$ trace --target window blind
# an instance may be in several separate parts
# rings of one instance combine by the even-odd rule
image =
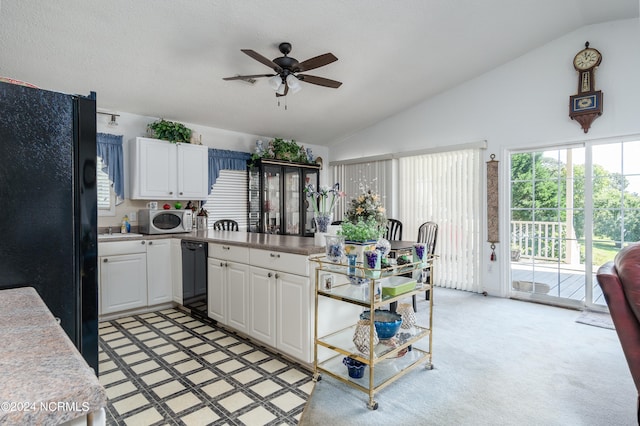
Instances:
[[[240,230],[247,230],[247,214],[248,192],[247,172],[236,170],[220,170],[220,174],[213,185],[210,193],[204,206],[208,213],[208,226],[212,229],[214,221],[222,219],[231,219],[237,221]]]
[[[427,221],[434,221],[439,225],[436,247],[437,262],[434,277],[434,285],[470,291],[478,291],[479,281],[479,259],[481,212],[480,196],[481,192],[481,158],[479,149],[467,149],[463,150],[399,158],[398,170],[399,184],[399,217],[403,224],[403,239],[415,239],[420,225]]]
[[[360,194],[365,190],[369,189],[379,194],[381,198],[388,215],[390,214],[392,205],[390,194],[392,193],[391,186],[393,182],[391,170],[391,164],[392,160],[382,160],[363,163],[351,164],[339,164],[332,167],[333,180],[330,185],[338,182],[342,191],[346,192],[346,196],[338,200],[334,212],[334,220],[343,220],[344,214],[351,200]]]
[[[97,156],[97,169],[96,173],[97,181],[97,197],[98,211],[99,215],[106,215],[115,214],[115,198],[112,189],[112,184],[107,173],[102,170],[105,166],[101,158]]]

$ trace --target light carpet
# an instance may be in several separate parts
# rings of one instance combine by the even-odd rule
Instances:
[[[502,298],[488,297],[473,293],[440,288],[436,288],[434,301],[433,370],[417,368],[374,395],[380,407],[374,411],[367,409],[368,395],[325,375],[316,385],[301,418],[300,425],[515,425],[636,425],[636,391],[615,331],[598,327],[587,327],[574,321],[578,311]],[[417,307],[419,320],[428,314],[428,302],[422,300]]]

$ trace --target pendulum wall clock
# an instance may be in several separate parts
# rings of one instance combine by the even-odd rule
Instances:
[[[585,42],[585,48],[576,54],[573,61],[574,67],[578,73],[578,93],[570,97],[570,110],[569,115],[571,119],[577,121],[581,126],[584,132],[587,133],[593,121],[602,114],[602,92],[595,89],[595,79],[594,77],[595,69],[601,64],[602,56],[598,50],[589,47],[589,42]]]

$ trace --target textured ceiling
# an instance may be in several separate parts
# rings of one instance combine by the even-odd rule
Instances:
[[[211,0],[0,0],[0,75],[26,81],[45,89],[82,94],[97,91],[98,109],[132,113],[266,136],[277,136],[322,145],[337,143],[344,137],[399,112],[427,98],[492,69],[577,28],[594,23],[638,17],[639,0],[386,0],[263,1]],[[270,59],[280,56],[277,45],[285,40],[293,44],[291,56],[301,61],[330,51],[340,60],[308,73],[344,82],[338,90],[303,83],[303,91],[288,96],[278,103],[265,78],[252,85],[239,81],[222,81],[223,76],[269,73],[270,69],[239,51],[250,48]]]

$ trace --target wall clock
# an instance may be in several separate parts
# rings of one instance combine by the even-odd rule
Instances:
[[[589,42],[585,42],[585,48],[576,54],[573,60],[574,67],[578,73],[578,93],[570,97],[569,115],[571,119],[577,121],[581,126],[584,132],[587,133],[593,121],[602,114],[602,92],[595,89],[595,80],[594,76],[595,70],[600,64],[602,59],[602,55],[598,50],[589,47]]]

